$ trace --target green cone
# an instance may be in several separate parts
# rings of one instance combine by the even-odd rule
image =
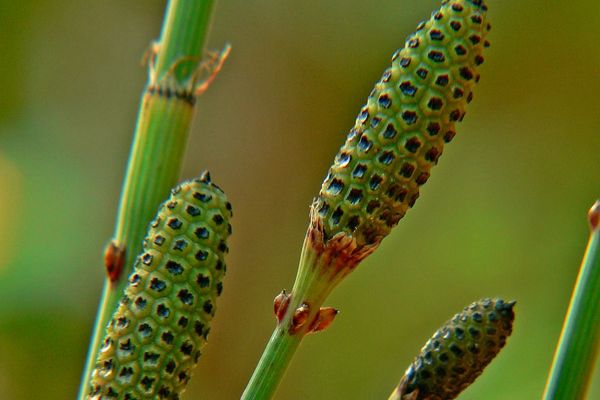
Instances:
[[[206,342],[211,320],[215,313],[215,303],[222,290],[222,279],[226,269],[223,256],[229,251],[225,241],[231,232],[230,224],[231,206],[221,189],[211,182],[207,172],[198,179],[186,182],[174,189],[170,198],[162,204],[144,242],[144,251],[138,258],[121,302],[107,328],[107,333],[93,372],[89,397],[95,399],[177,399],[183,391],[200,356],[200,349]]]
[[[472,0],[442,1],[442,7],[433,13],[429,21],[421,23],[414,34],[410,36],[404,47],[392,56],[392,66],[385,71],[380,81],[375,86],[329,171],[314,205],[315,216],[321,220],[326,240],[342,232],[355,238],[358,246],[378,244],[414,204],[419,195],[419,187],[428,180],[431,168],[437,163],[445,145],[455,136],[455,123],[463,120],[467,103],[471,102],[474,85],[479,79],[477,68],[483,61],[482,52],[489,44],[485,38],[490,26],[486,20],[487,7],[482,1]]]
[[[399,386],[400,398],[414,400],[448,400],[453,399],[479,376],[505,344],[512,331],[514,301],[506,302],[500,299],[483,299],[468,306],[461,313],[457,314],[435,333],[422,349],[420,353],[405,373]]]

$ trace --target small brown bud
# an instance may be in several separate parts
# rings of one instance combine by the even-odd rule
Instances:
[[[124,247],[121,247],[113,240],[106,246],[104,256],[104,261],[108,277],[111,283],[117,281],[121,274],[125,262],[125,258],[126,252]]]
[[[275,317],[277,318],[278,322],[281,322],[287,310],[290,300],[290,295],[286,293],[285,288],[280,294],[275,297],[273,305]]]
[[[306,324],[310,311],[310,307],[307,303],[302,303],[302,305],[296,309],[293,316],[292,323],[290,329],[290,333],[297,333],[300,328]]]
[[[335,318],[339,312],[338,310],[332,307],[321,307],[318,311],[317,316],[312,324],[310,332],[313,333],[321,331],[327,329],[332,323]]]
[[[588,219],[590,226],[590,228],[592,232],[600,228],[600,200],[599,200],[595,202],[595,203],[590,209],[588,213]]]

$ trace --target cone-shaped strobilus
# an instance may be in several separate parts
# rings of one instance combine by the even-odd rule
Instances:
[[[419,24],[415,33],[408,38],[405,45],[392,56],[391,65],[376,84],[333,163],[311,208],[311,219],[302,250],[298,273],[291,293],[277,296],[274,309],[278,325],[243,395],[243,399],[270,398],[303,335],[327,328],[336,314],[335,310],[321,306],[331,290],[367,256],[374,251],[418,198],[420,186],[428,180],[431,168],[436,165],[445,145],[455,137],[455,125],[464,119],[466,105],[473,99],[473,89],[479,78],[478,66],[483,63],[483,50],[490,45],[486,39],[490,26],[486,18],[487,7],[482,0],[443,0],[440,9],[433,12],[430,19]]]
[[[500,299],[483,299],[468,306],[461,313],[457,314],[435,333],[422,349],[420,353],[406,371],[399,384],[388,400],[453,400],[476,379],[504,346],[511,333],[514,316],[514,301],[506,302]]]
[[[463,120],[467,104],[472,100],[474,86],[479,80],[478,66],[483,63],[483,51],[489,44],[486,38],[490,25],[486,18],[487,7],[483,1],[473,0],[442,1],[442,7],[433,13],[429,20],[418,25],[417,31],[408,38],[404,47],[393,54],[391,67],[387,69],[370,94],[344,144],[339,151],[311,208],[311,220],[305,240],[300,267],[295,286],[290,295],[290,304],[295,308],[324,299],[330,290],[376,248],[418,199],[420,187],[428,181],[432,167],[437,164],[445,145],[455,137],[455,124]],[[314,299],[296,298],[301,287],[303,292],[318,293]],[[318,310],[311,310],[306,321],[313,322],[318,316]],[[304,330],[309,333],[311,324],[307,323]]]
[[[455,137],[455,124],[464,118],[466,104],[472,100],[474,87],[479,78],[477,67],[483,62],[482,51],[488,44],[485,37],[490,27],[485,17],[486,6],[480,1],[460,1],[446,1],[440,10],[434,12],[430,20],[419,25],[416,32],[407,41],[405,47],[392,56],[392,66],[385,71],[380,81],[375,86],[329,171],[314,206],[313,222],[321,232],[324,243],[342,235],[354,238],[356,251],[364,253],[377,246],[417,200],[420,186],[427,182],[432,167],[437,164],[445,145]]]
[[[222,281],[226,269],[224,257],[228,250],[226,241],[231,231],[230,220],[231,206],[221,189],[211,182],[209,174],[205,172],[200,178],[183,183],[173,190],[170,198],[162,204],[144,242],[143,252],[138,258],[124,295],[107,328],[107,332],[92,375],[89,398],[94,399],[177,399],[184,390],[191,376],[192,369],[200,356],[200,350],[206,342],[216,307],[216,300],[223,288]]]

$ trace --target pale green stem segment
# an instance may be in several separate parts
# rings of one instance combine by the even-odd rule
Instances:
[[[106,280],[98,310],[93,334],[79,391],[79,399],[85,399],[91,374],[105,328],[117,305],[132,270],[135,258],[142,248],[142,241],[149,224],[160,203],[167,198],[170,190],[178,181],[184,152],[194,109],[193,102],[179,97],[154,95],[146,91],[141,100],[136,128],[121,197],[114,237],[116,244],[126,250],[126,260],[119,278],[114,282]],[[210,20],[215,0],[171,0],[168,5],[155,62],[155,68],[151,69],[150,84],[159,87],[173,74],[176,79],[175,87],[193,94],[193,88],[189,85],[200,62],[209,27]]]
[[[585,398],[588,385],[598,353],[600,333],[600,201],[597,201],[588,214],[591,230],[590,236],[563,328],[544,395],[544,400],[576,400]]]
[[[310,322],[315,320],[321,306],[334,287],[343,279],[345,271],[341,272],[328,264],[326,259],[310,245],[310,240],[306,237],[300,259],[298,271],[287,310],[275,329],[244,392],[241,397],[242,400],[264,400],[272,398],[304,336],[310,332]],[[302,318],[307,322],[299,329],[293,331],[292,327],[298,323],[293,321],[297,311],[303,304],[308,306],[308,313]]]

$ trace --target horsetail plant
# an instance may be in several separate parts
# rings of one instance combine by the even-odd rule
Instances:
[[[167,196],[170,189],[177,183],[197,96],[204,91],[220,68],[228,53],[228,47],[219,55],[214,55],[207,64],[202,62],[202,56],[215,0],[171,0],[168,4],[160,39],[152,48],[149,59],[150,63],[149,79],[141,99],[135,133],[122,192],[113,240],[107,246],[105,260],[107,274],[79,391],[79,400],[86,398],[95,364],[108,322],[119,305],[119,301],[128,282],[125,278],[130,275],[137,255],[142,250],[142,242],[149,222],[158,206]]]
[[[223,290],[222,279],[226,270],[224,257],[228,250],[226,241],[231,231],[231,206],[221,189],[212,182],[206,171],[200,178],[181,184],[174,189],[170,198],[162,204],[144,241],[143,251],[138,257],[119,306],[111,320],[92,375],[90,398],[97,399],[114,397],[136,399],[152,398],[167,399],[177,398],[183,391],[191,376],[191,370],[200,357],[200,349],[206,342],[211,322],[216,310],[216,299]]]
[[[406,371],[399,384],[388,400],[453,400],[476,379],[504,346],[508,337],[512,332],[512,326],[514,318],[514,301],[506,302],[501,299],[483,299],[471,304],[444,324],[423,347],[420,353]]]
[[[577,400],[585,398],[597,358],[600,344],[600,200],[597,200],[588,213],[588,219],[590,230],[590,237],[580,269],[563,327],[558,346],[555,353],[553,363],[545,389],[544,400]]]
[[[211,182],[208,172],[175,188],[147,229],[152,214],[179,178],[179,172],[196,100],[211,84],[229,53],[229,47],[203,61],[202,53],[215,0],[170,0],[159,42],[148,51],[149,78],[142,97],[113,239],[107,244],[104,259],[107,276],[79,392],[79,399],[178,399],[187,384],[207,339],[226,268],[227,239],[231,232],[231,206],[221,189]],[[421,186],[427,182],[446,145],[456,136],[455,124],[462,121],[479,77],[489,25],[485,0],[442,0],[441,4],[392,57],[391,63],[368,97],[311,206],[309,226],[303,244],[297,275],[291,292],[282,291],[274,300],[273,310],[278,323],[241,399],[271,399],[303,337],[329,327],[339,311],[322,305],[333,289],[376,249],[418,199]],[[480,375],[505,344],[512,331],[515,302],[485,298],[463,309],[433,335],[407,370],[388,400],[453,400]],[[597,355],[600,330],[600,277],[597,254],[600,247],[600,201],[589,212],[591,235],[544,395],[546,400],[583,399]]]
[[[491,27],[486,18],[487,5],[481,0],[444,0],[440,9],[434,12],[429,20],[419,24],[415,33],[408,38],[404,47],[393,55],[391,67],[387,69],[369,96],[346,140],[336,157],[311,208],[309,226],[302,249],[297,276],[291,294],[276,298],[277,325],[243,395],[242,399],[267,399],[273,395],[295,351],[305,335],[329,324],[336,313],[320,307],[333,288],[365,258],[374,251],[418,198],[420,186],[428,180],[431,168],[436,165],[444,147],[455,135],[455,124],[464,118],[466,104],[472,100],[474,84],[479,80],[478,66],[483,63],[482,49],[489,46],[486,36]]]

